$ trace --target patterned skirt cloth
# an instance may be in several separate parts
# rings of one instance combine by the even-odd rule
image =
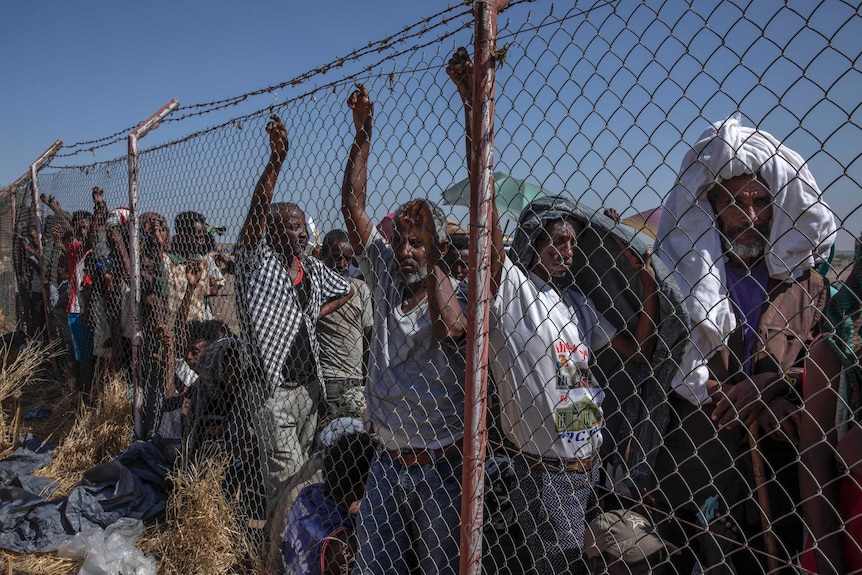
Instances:
[[[511,496],[518,515],[518,521],[524,534],[534,565],[534,573],[585,574],[589,572],[582,556],[582,550],[586,525],[597,513],[597,498],[594,488],[599,479],[599,464],[586,473],[564,472],[541,466],[533,466],[521,457],[517,457],[515,461],[518,485]]]

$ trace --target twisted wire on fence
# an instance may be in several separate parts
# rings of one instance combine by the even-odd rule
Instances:
[[[491,253],[489,448],[487,453],[483,568],[487,572],[589,573],[616,568],[686,574],[722,565],[726,572],[778,572],[796,565],[853,569],[861,551],[845,533],[859,533],[858,441],[858,286],[851,251],[862,226],[858,110],[860,13],[852,3],[519,2],[507,5],[499,16],[496,49],[494,175],[500,249]],[[231,463],[223,488],[238,500],[250,534],[276,565],[283,534],[291,570],[321,553],[298,529],[317,512],[357,533],[350,556],[371,572],[452,572],[457,567],[463,443],[464,386],[466,287],[454,277],[469,263],[467,124],[472,53],[469,8],[455,4],[393,35],[280,84],[231,98],[181,107],[164,124],[195,128],[139,153],[141,270],[124,264],[128,171],[125,157],[86,165],[54,165],[39,173],[39,189],[67,211],[92,211],[91,240],[69,250],[80,307],[55,309],[55,336],[74,346],[67,363],[87,361],[80,338],[92,337],[93,357],[113,370],[132,369],[130,347],[139,344],[137,403],[148,438],[167,456],[222,457]],[[26,236],[31,201],[26,182],[2,198],[2,314],[33,330],[31,276],[11,230]],[[131,276],[141,275],[141,336],[130,331]],[[127,131],[65,147],[59,158],[107,147],[123,138]],[[255,96],[284,91],[283,102],[248,111]],[[50,281],[61,286],[63,262],[52,247]],[[348,441],[359,428],[374,438]],[[104,204],[94,200],[93,187],[104,189]],[[357,81],[369,92],[353,97]],[[212,125],[191,124],[204,115]]]

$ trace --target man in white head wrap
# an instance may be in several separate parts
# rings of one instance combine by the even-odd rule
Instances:
[[[743,531],[754,534],[762,530],[756,503],[747,496],[753,487],[748,457],[740,457],[749,449],[746,428],[756,422],[768,431],[784,430],[784,439],[795,440],[797,403],[793,401],[801,378],[801,362],[811,341],[815,338],[827,292],[826,280],[812,268],[829,255],[837,227],[834,215],[821,198],[821,192],[801,157],[765,132],[741,126],[736,117],[711,125],[684,157],[677,182],[667,199],[659,229],[656,253],[674,273],[691,317],[691,334],[669,399],[678,419],[670,422],[665,452],[656,464],[660,485],[670,507],[685,512],[705,511],[709,502],[718,503],[718,513],[730,512]],[[758,443],[772,469],[785,471],[777,476],[785,490],[784,501],[773,501],[773,517],[794,516],[793,505],[798,489],[795,449],[791,443],[778,441],[776,433]],[[797,520],[776,523],[776,532],[789,551],[802,538]],[[717,551],[716,541],[700,539],[700,561]],[[737,570],[745,570],[747,557],[734,556]],[[701,523],[709,523],[709,513],[703,513]]]

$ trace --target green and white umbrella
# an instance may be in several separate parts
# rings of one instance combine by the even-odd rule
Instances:
[[[522,211],[530,202],[539,197],[554,195],[541,187],[500,172],[494,172],[495,190],[495,201],[499,216],[516,222]],[[470,207],[470,184],[468,178],[444,190],[443,195],[443,203],[447,205]]]

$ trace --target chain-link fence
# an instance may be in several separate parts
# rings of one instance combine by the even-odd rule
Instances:
[[[69,367],[83,393],[92,393],[93,373],[128,372],[138,437],[156,443],[168,463],[215,456],[231,462],[224,488],[238,502],[252,538],[291,573],[354,564],[359,573],[456,572],[460,551],[472,558],[482,534],[481,567],[488,573],[757,573],[862,569],[860,548],[858,294],[852,242],[862,228],[859,194],[859,5],[836,1],[816,3],[654,2],[510,2],[499,16],[490,56],[497,69],[493,91],[473,93],[489,75],[484,61],[472,65],[474,20],[469,6],[454,6],[381,41],[282,85],[233,99],[179,108],[158,129],[182,135],[139,152],[137,212],[130,211],[128,158],[81,166],[79,154],[124,140],[128,132],[63,148],[37,181],[56,219],[44,225],[43,268],[53,289],[41,298],[24,250],[32,207],[26,182],[2,195],[0,209],[22,239],[0,234],[3,314],[34,334],[43,299],[51,308],[52,334],[69,342]],[[489,182],[492,168],[496,210],[485,218],[470,213],[470,180]],[[483,514],[462,527],[462,494],[483,495]],[[484,465],[484,486],[462,485],[462,466]],[[493,166],[475,155],[493,141]],[[259,102],[273,92],[291,95],[268,107]],[[480,419],[465,432],[465,407]],[[493,140],[484,112],[493,101]]]

